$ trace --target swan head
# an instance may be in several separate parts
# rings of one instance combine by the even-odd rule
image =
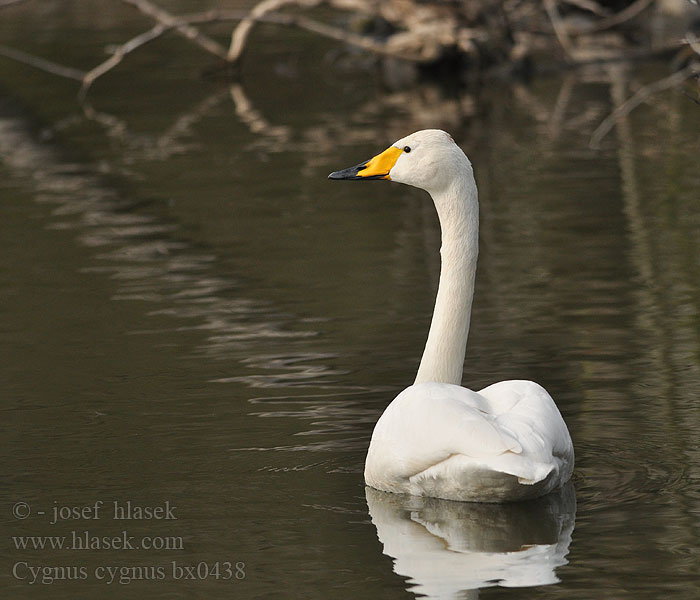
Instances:
[[[406,184],[431,192],[440,191],[450,184],[455,178],[456,174],[466,171],[473,177],[471,164],[466,156],[449,134],[441,130],[429,129],[416,132],[398,140],[387,149],[369,160],[349,168],[331,173],[327,178],[335,180],[367,180],[384,179]]]

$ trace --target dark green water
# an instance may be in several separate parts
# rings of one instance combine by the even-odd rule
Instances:
[[[0,380],[2,384],[2,581],[11,598],[211,598],[410,598],[421,592],[433,597],[698,599],[700,587],[700,193],[698,107],[677,91],[658,96],[612,132],[598,152],[587,148],[591,131],[629,90],[627,73],[600,69],[569,79],[541,78],[525,89],[489,84],[476,97],[451,97],[428,85],[389,90],[361,55],[334,55],[332,45],[301,34],[265,27],[255,34],[241,83],[230,86],[197,78],[207,58],[175,36],[153,43],[96,84],[89,99],[96,114],[85,117],[74,100],[75,85],[0,58]],[[429,199],[419,191],[391,184],[343,185],[326,181],[327,173],[367,158],[406,133],[425,127],[445,127],[463,147],[475,166],[481,201],[481,250],[464,383],[475,388],[507,378],[532,378],[550,390],[569,426],[578,456],[572,489],[540,502],[499,508],[366,494],[361,473],[373,424],[391,399],[412,381],[426,336],[438,274],[439,229]],[[141,31],[149,23],[110,3],[79,11],[73,3],[50,3],[43,21],[6,9],[0,27],[2,42],[87,69],[105,45]],[[18,536],[82,537],[88,532],[100,549],[18,548]],[[166,518],[115,520],[114,504],[163,508]],[[102,538],[128,536],[134,548],[107,549]],[[60,507],[80,507],[79,518],[53,519]]]

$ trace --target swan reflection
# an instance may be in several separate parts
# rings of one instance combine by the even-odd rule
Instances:
[[[569,483],[559,491],[532,501],[508,504],[484,504],[453,501],[381,492],[367,487],[366,495],[370,516],[385,554],[393,558],[395,573],[408,578],[411,592],[436,599],[478,597],[478,588],[493,586],[518,587],[553,584],[559,581],[555,573],[556,568],[565,564],[574,527],[576,503],[573,485]],[[464,594],[469,590],[474,590],[472,594]]]

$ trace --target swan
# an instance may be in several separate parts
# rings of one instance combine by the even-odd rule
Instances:
[[[542,496],[567,483],[573,470],[574,450],[568,429],[555,403],[545,389],[532,381],[518,380],[498,382],[476,392],[461,386],[473,295],[478,251],[478,194],[471,163],[449,134],[441,130],[430,129],[416,132],[401,139],[370,160],[329,175],[331,180],[388,180],[413,186],[428,191],[434,203],[441,227],[441,269],[435,305],[426,344],[414,383],[399,394],[388,406],[375,425],[365,463],[364,477],[367,485],[381,491],[473,502],[506,502]]]

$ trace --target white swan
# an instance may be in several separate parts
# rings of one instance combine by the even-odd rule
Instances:
[[[464,501],[501,502],[541,496],[564,484],[571,476],[574,460],[573,445],[567,428],[553,400],[543,388],[534,382],[518,380],[499,382],[476,392],[460,386],[470,319],[478,249],[478,205],[477,190],[470,161],[447,133],[440,130],[422,130],[401,139],[372,159],[350,168],[329,174],[329,178],[354,180],[385,179],[425,189],[433,199],[442,229],[441,270],[435,307],[426,345],[414,384],[399,394],[380,417],[372,435],[365,466],[365,481],[371,487],[384,491]]]

